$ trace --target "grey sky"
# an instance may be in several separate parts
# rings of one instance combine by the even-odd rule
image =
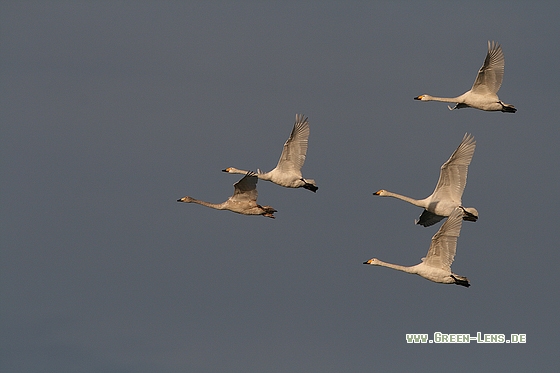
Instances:
[[[373,370],[546,371],[557,364],[560,301],[555,276],[560,258],[557,235],[559,132],[555,105],[560,97],[558,2],[386,2],[346,4],[342,2],[210,2],[4,2],[0,4],[1,319],[1,372],[369,372]],[[372,257],[407,266],[420,262],[440,224],[426,229],[413,224],[422,210],[404,202],[371,195],[380,187],[421,199],[432,193],[441,167],[467,131],[478,141],[462,201],[480,212],[478,223],[464,222],[452,270],[470,279],[471,288],[431,283],[417,276],[361,264]],[[309,116],[311,132],[303,176],[317,180],[318,192],[285,189],[264,181],[258,182],[259,202],[277,208],[276,220],[241,215],[175,202],[185,195],[216,203],[227,199],[240,176],[219,172],[226,167],[269,170],[275,166],[297,112]],[[518,107],[517,114],[489,113],[467,108],[450,112],[444,103],[413,101],[421,93],[453,97],[469,89],[485,56],[487,39],[500,42],[507,62],[499,98]],[[527,344],[408,345],[405,333],[525,333]]]

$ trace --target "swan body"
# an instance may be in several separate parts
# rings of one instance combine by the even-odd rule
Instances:
[[[270,181],[278,185],[290,188],[304,188],[316,192],[318,188],[314,180],[310,179],[303,179],[301,169],[305,161],[308,144],[309,130],[308,118],[304,118],[304,116],[296,114],[296,120],[290,136],[284,145],[282,153],[277,166],[272,170],[268,172],[262,172],[258,170],[256,176],[260,179]],[[235,167],[229,167],[221,171],[226,172],[246,175],[247,171],[234,168]]]
[[[473,135],[465,134],[461,143],[448,160],[441,166],[439,179],[434,191],[431,195],[426,198],[419,200],[395,193],[382,189],[374,193],[373,195],[393,197],[410,203],[416,206],[424,208],[423,212],[416,223],[425,227],[430,226],[440,221],[445,217],[450,215],[456,208],[460,208],[463,212],[463,219],[469,221],[476,221],[478,218],[478,212],[475,208],[462,206],[462,195],[466,184],[468,168],[473,156],[476,145]]]
[[[471,286],[467,278],[453,273],[451,270],[451,265],[454,259],[456,252],[457,238],[459,237],[462,224],[462,218],[463,212],[461,208],[456,208],[446,221],[432,238],[429,250],[425,258],[422,258],[422,262],[413,266],[403,266],[384,262],[376,258],[370,259],[363,264],[378,266],[382,266],[409,273],[418,275],[426,279],[437,283],[450,284],[455,284],[467,287]]]
[[[513,105],[502,102],[498,97],[497,93],[502,83],[504,71],[504,56],[501,46],[493,41],[488,43],[488,52],[482,67],[479,69],[478,74],[472,87],[470,90],[459,96],[451,98],[441,97],[436,97],[425,94],[415,97],[414,100],[429,101],[438,101],[442,102],[455,103],[454,107],[447,106],[451,110],[469,107],[487,111],[498,111],[511,113],[515,113],[517,110]]]
[[[227,201],[217,204],[211,203],[195,199],[188,196],[183,197],[177,200],[177,202],[191,203],[195,203],[212,208],[220,210],[228,210],[237,213],[247,215],[262,215],[271,218],[275,218],[274,213],[276,210],[270,206],[262,206],[256,203],[258,194],[256,187],[258,179],[256,175],[252,172],[248,172],[244,177],[234,184],[234,193]]]

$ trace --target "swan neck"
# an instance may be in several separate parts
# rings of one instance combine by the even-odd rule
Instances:
[[[194,199],[193,197],[192,202],[192,203],[196,203],[204,206],[220,210],[223,210],[223,203],[219,204],[212,203],[200,200]]]
[[[411,273],[415,273],[412,269],[411,267],[404,266],[390,263],[384,262],[380,260],[377,260],[377,265],[385,267],[390,268],[404,272]]]
[[[410,203],[416,206],[426,208],[426,205],[425,200],[419,200],[392,192],[386,191],[385,194],[387,196],[396,198]]]
[[[271,172],[262,172],[259,170],[256,176],[260,179],[262,180],[271,181],[272,177]]]
[[[270,181],[272,177],[271,172],[263,172],[259,170],[258,170],[256,174],[255,174],[259,179],[264,180]],[[233,173],[246,175],[249,171],[237,169],[235,168],[230,168],[230,173]]]
[[[229,172],[231,173],[240,174],[244,174],[244,175],[248,173],[249,172],[244,170],[233,168],[231,168]]]
[[[462,96],[454,97],[450,98],[446,97],[442,97],[428,96],[428,99],[434,101],[444,102],[451,103],[461,103],[462,101]]]

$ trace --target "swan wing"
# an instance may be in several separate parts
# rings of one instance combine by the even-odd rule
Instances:
[[[462,217],[463,213],[460,208],[456,208],[434,236],[433,236],[429,250],[423,261],[428,266],[445,270],[451,272],[451,265],[454,259],[456,252],[457,238],[459,237],[462,224]]]
[[[466,185],[468,166],[470,165],[476,145],[473,135],[466,133],[461,143],[448,160],[441,166],[439,179],[435,189],[432,195],[433,199],[438,201],[445,200],[451,200],[460,203],[463,192]]]
[[[244,177],[234,184],[234,193],[229,199],[229,201],[236,202],[256,202],[258,196],[258,192],[256,188],[258,177],[254,173],[250,171]]]
[[[488,52],[482,67],[480,69],[473,85],[471,91],[478,94],[497,94],[498,91],[502,83],[504,71],[504,56],[500,45],[494,42],[488,42]]]
[[[295,124],[289,138],[284,145],[283,150],[276,169],[285,172],[300,172],[301,169],[305,161],[308,144],[309,128],[308,118],[301,115],[296,114]]]
[[[425,209],[419,218],[416,222],[416,223],[425,227],[431,226],[437,223],[442,220],[444,216],[437,215]]]

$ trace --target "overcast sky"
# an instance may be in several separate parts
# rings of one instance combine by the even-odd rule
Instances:
[[[513,371],[545,371],[558,364],[560,301],[558,287],[559,128],[560,46],[560,2],[248,2],[34,2],[6,1],[0,2],[1,328],[1,372],[230,372]],[[452,271],[470,279],[471,288],[438,284],[410,274],[361,264],[372,257],[403,265],[416,265],[427,252],[432,236],[442,224],[426,228],[414,224],[422,209],[401,201],[371,195],[382,188],[417,198],[429,196],[438,180],[439,169],[469,132],[478,140],[462,202],[479,210],[479,222],[464,222]],[[220,172],[225,167],[272,170],[292,128],[296,112],[308,115],[311,132],[303,176],[317,181],[319,192],[285,188],[260,180],[258,202],[278,209],[275,220],[175,202],[185,195],[212,202],[226,201],[240,176]],[[449,112],[445,103],[413,101],[418,94],[455,97],[470,88],[486,54],[488,39],[501,43],[507,63],[499,98],[519,109],[515,114],[464,109]],[[405,333],[526,334],[527,344],[406,344]]]

